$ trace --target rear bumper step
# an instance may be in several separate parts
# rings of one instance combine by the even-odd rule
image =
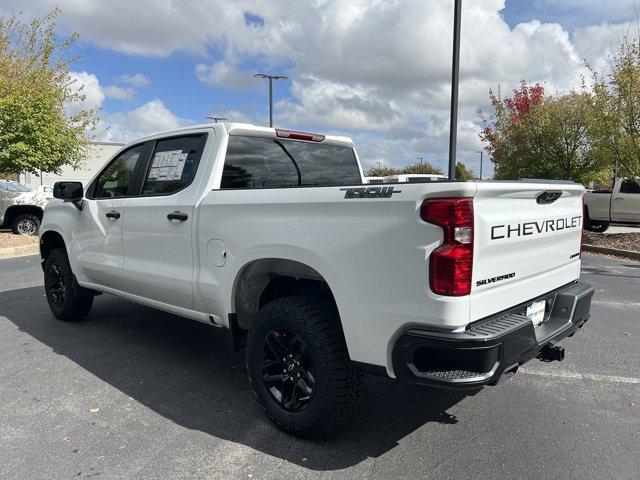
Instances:
[[[503,374],[516,371],[518,366],[535,357],[544,361],[561,360],[564,356],[564,349],[553,344],[565,337],[571,335],[589,319],[591,299],[595,290],[590,285],[580,282],[574,282],[518,306],[469,325],[464,332],[453,333],[411,329],[404,333],[395,344],[392,353],[393,368],[397,378],[406,382],[448,388],[466,389],[497,383]],[[543,300],[547,302],[544,322],[535,328],[526,315],[526,308],[530,303]]]

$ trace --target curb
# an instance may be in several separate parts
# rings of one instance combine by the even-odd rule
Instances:
[[[0,249],[0,259],[4,259],[23,256],[33,255],[39,253],[39,247],[37,243],[36,244],[5,248]]]
[[[591,252],[605,254],[623,258],[628,258],[638,260],[640,260],[640,252],[629,251],[625,250],[618,249],[585,244],[582,246],[584,251],[589,251]]]

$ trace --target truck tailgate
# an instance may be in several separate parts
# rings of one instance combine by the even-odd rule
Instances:
[[[474,202],[474,255],[471,300],[470,321],[474,321],[526,301],[577,279],[579,275],[580,263],[579,259],[582,230],[582,196],[585,190],[581,185],[568,183],[500,182],[478,182],[478,190]]]

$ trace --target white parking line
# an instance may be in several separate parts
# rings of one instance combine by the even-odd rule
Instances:
[[[592,300],[592,305],[599,305],[611,307],[619,307],[623,308],[632,307],[640,307],[640,302],[620,302],[608,301],[596,300]]]
[[[521,368],[517,371],[527,374],[539,376],[569,379],[580,380],[589,380],[599,382],[621,383],[630,384],[636,384],[640,385],[640,378],[608,375],[596,374],[583,374],[566,371],[555,372],[545,371],[536,371],[525,368]]]

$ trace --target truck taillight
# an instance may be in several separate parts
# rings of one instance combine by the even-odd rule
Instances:
[[[429,271],[430,290],[439,295],[452,296],[462,296],[470,294],[471,289],[473,254],[473,198],[463,197],[465,198],[444,198],[428,199],[424,201],[421,207],[421,217],[424,221],[440,226],[444,232],[444,243],[430,254]]]

